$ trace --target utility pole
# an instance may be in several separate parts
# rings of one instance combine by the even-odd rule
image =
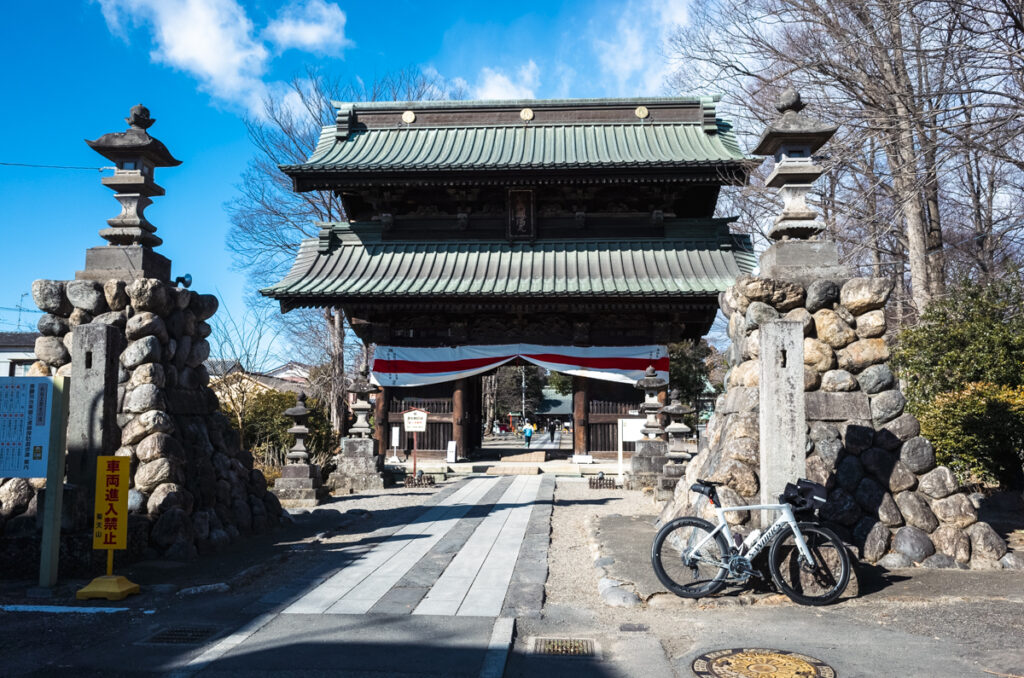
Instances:
[[[524,424],[526,421],[525,398],[526,390],[525,365],[521,365],[521,409],[522,417]]]

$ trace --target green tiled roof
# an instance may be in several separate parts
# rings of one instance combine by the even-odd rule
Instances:
[[[353,133],[343,140],[335,140],[333,127],[325,128],[314,155],[305,164],[280,167],[289,174],[330,170],[359,171],[411,171],[560,169],[618,167],[671,168],[692,167],[721,163],[738,164],[745,161],[728,126],[719,124],[719,134],[708,134],[695,124],[634,124],[574,125],[375,129]]]
[[[357,172],[407,170],[415,171],[559,169],[617,167],[673,168],[742,163],[744,158],[729,127],[720,123],[718,134],[708,134],[694,124],[648,124],[633,123],[608,125],[569,125],[375,129],[353,132],[344,139],[336,139],[334,127],[325,127],[313,156],[303,165],[283,165],[281,169],[289,174],[335,170]]]
[[[304,240],[289,275],[274,286],[261,290],[262,294],[299,305],[316,305],[329,299],[342,300],[386,298],[391,300],[448,297],[483,299],[509,298],[642,299],[710,295],[725,290],[740,274],[750,272],[755,262],[746,236],[728,236],[716,242],[679,239],[542,241],[534,244],[486,241],[429,243],[344,240],[331,251],[322,252],[316,239]]]
[[[716,99],[712,97],[621,100],[552,100],[509,102],[488,101],[354,104],[335,102],[338,109],[337,125],[324,126],[316,149],[306,163],[280,166],[288,175],[470,171],[608,169],[664,169],[740,167],[752,163],[739,147],[730,124],[716,117]],[[645,119],[633,114],[633,105],[651,107]],[[520,119],[520,107],[536,116],[527,120]],[[403,109],[413,122],[402,122]]]

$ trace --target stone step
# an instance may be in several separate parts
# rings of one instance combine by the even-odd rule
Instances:
[[[508,475],[536,475],[541,473],[540,467],[535,465],[528,464],[502,465],[492,467],[487,470],[487,475],[503,476]]]

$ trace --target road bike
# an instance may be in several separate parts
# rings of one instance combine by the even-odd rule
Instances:
[[[702,518],[688,516],[675,519],[660,528],[653,542],[651,557],[656,576],[672,592],[684,598],[699,598],[717,593],[728,583],[745,584],[752,577],[764,580],[764,576],[753,564],[754,559],[770,543],[766,565],[777,588],[795,602],[804,605],[824,605],[835,601],[845,591],[851,572],[851,561],[842,541],[832,530],[813,522],[816,509],[826,501],[826,489],[819,484],[804,480],[788,484],[779,499],[780,504],[722,507],[717,491],[718,482],[698,480],[690,489],[708,498],[718,518],[717,527]],[[754,529],[744,541],[731,532],[725,513],[745,511],[766,510],[780,512],[778,519],[764,531]]]

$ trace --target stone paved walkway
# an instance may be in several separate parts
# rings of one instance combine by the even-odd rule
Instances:
[[[548,476],[519,476],[512,478],[471,478],[417,519],[380,543],[343,554],[350,562],[289,605],[283,614],[399,614],[498,617],[506,607],[512,614],[534,606],[539,613],[545,572],[537,572],[537,565],[545,556],[553,481]],[[515,577],[521,559],[521,573]]]

